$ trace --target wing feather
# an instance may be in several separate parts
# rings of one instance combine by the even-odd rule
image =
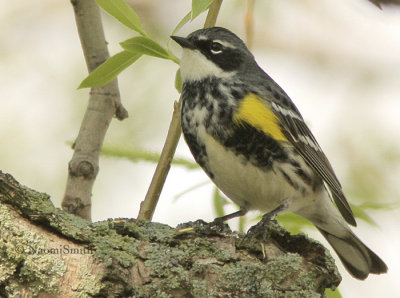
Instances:
[[[349,205],[343,192],[341,184],[336,176],[330,163],[313,135],[307,126],[294,104],[287,97],[284,102],[288,105],[286,107],[275,101],[271,106],[278,118],[282,127],[283,133],[289,141],[296,149],[299,154],[303,157],[306,162],[324,181],[328,187],[339,210],[346,221],[351,225],[356,226],[354,215]]]

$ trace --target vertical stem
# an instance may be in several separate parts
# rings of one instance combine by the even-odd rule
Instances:
[[[222,4],[222,0],[214,0],[210,6],[209,9],[206,19],[205,23],[204,24],[204,28],[209,28],[215,26],[217,17],[218,17],[219,11]]]
[[[167,136],[160,158],[144,201],[142,201],[137,219],[142,220],[151,220],[155,210],[160,195],[170,168],[171,163],[181,134],[180,113],[180,102],[174,102],[174,110],[172,119],[169,128]],[[214,2],[210,5],[204,26],[204,28],[215,26],[216,20],[223,0],[214,0]]]
[[[246,39],[246,43],[248,48],[251,49],[253,44],[253,34],[254,30],[253,29],[254,23],[253,19],[254,20],[253,12],[254,8],[255,0],[247,0],[246,10],[245,17],[245,25]]]
[[[180,101],[178,102],[174,101],[174,109],[172,118],[165,143],[161,153],[160,159],[158,163],[147,193],[145,199],[141,204],[138,219],[151,220],[155,210],[160,195],[164,184],[166,180],[177,145],[179,141],[181,133],[180,110]]]
[[[99,169],[99,157],[105,134],[114,115],[121,120],[128,116],[127,112],[121,104],[117,80],[113,80],[109,84],[91,89],[89,103],[83,119],[81,125],[79,133],[73,147],[74,151],[73,157],[69,163],[67,180],[65,194],[62,202],[62,206],[64,210],[82,217],[89,220],[91,219],[91,193],[93,185]],[[99,8],[93,0],[72,0],[77,27],[88,70],[90,72],[105,61],[109,56],[101,20]]]

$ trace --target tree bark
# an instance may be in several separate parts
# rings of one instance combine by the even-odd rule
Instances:
[[[265,242],[232,232],[228,229],[219,232],[208,229],[200,223],[187,223],[178,230],[162,224],[130,219],[118,219],[92,223],[53,206],[48,195],[33,190],[20,184],[11,176],[0,171],[0,297],[215,297],[320,297],[326,288],[336,288],[341,280],[330,253],[320,244],[302,235],[292,236],[277,224],[272,224]]]
[[[121,120],[129,116],[121,103],[117,80],[116,79],[104,86],[92,88],[90,94],[89,103],[81,125],[79,133],[73,147],[74,153],[68,168],[68,175],[65,194],[62,203],[63,209],[86,219],[91,220],[91,193],[93,185],[99,169],[99,157],[106,132],[114,115]],[[92,0],[72,0],[78,31],[88,70],[90,72],[104,62],[109,56],[101,20],[100,12],[96,3]]]

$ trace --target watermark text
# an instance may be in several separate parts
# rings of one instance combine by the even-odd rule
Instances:
[[[22,253],[34,255],[62,255],[79,254],[83,255],[88,254],[94,254],[95,250],[91,248],[85,247],[74,247],[68,244],[63,244],[65,245],[59,245],[59,247],[43,247],[37,248],[30,246],[21,246],[23,245],[16,246],[16,250],[18,253]]]

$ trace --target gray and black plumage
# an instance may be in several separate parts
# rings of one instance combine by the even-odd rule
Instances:
[[[356,237],[347,224],[356,225],[353,214],[331,165],[294,104],[285,92],[259,67],[251,53],[241,39],[227,29],[216,27],[195,31],[185,38],[173,36],[174,40],[182,46],[181,73],[183,79],[181,120],[184,137],[195,159],[221,191],[242,208],[240,214],[253,209],[268,213],[283,206],[285,212],[295,213],[311,221],[319,230],[332,246],[348,271],[357,279],[365,279],[369,273],[379,274],[388,271],[385,263]],[[337,209],[330,197],[336,202]]]

